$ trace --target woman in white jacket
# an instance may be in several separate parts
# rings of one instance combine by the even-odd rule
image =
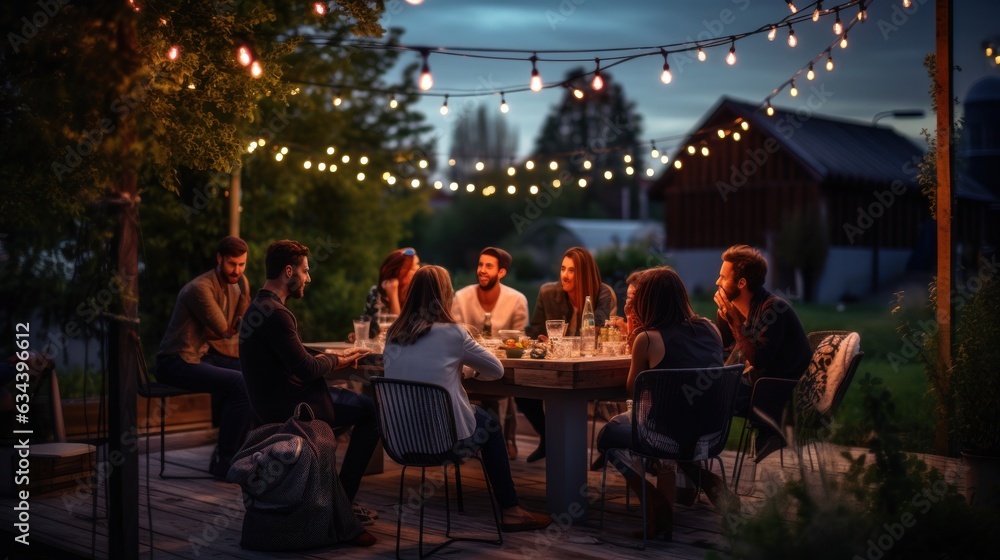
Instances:
[[[448,271],[438,266],[426,266],[415,272],[398,319],[389,327],[384,355],[385,377],[435,384],[444,388],[451,395],[460,445],[471,450],[481,450],[482,458],[496,498],[502,512],[502,529],[505,533],[546,528],[551,521],[548,515],[530,513],[520,507],[512,478],[502,429],[497,420],[481,408],[471,404],[462,383],[464,376],[487,380],[496,380],[503,376],[503,366],[497,358],[473,339],[464,327],[455,322],[450,311],[454,292]]]

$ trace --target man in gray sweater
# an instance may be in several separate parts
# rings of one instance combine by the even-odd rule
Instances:
[[[193,391],[210,393],[220,401],[221,414],[217,446],[208,469],[217,478],[225,480],[232,457],[241,447],[247,433],[253,426],[253,417],[238,357],[238,335],[240,321],[250,302],[249,283],[243,273],[247,260],[248,246],[242,239],[230,236],[220,240],[216,254],[217,266],[187,283],[179,292],[176,305],[157,353],[157,379],[162,382]]]

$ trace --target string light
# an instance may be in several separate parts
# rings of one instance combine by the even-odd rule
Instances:
[[[798,8],[794,5],[793,0],[786,0],[787,3],[791,13],[794,14],[798,12]]]
[[[817,0],[816,6],[813,12],[812,17],[812,22],[817,22],[821,16],[822,10],[822,2]]]
[[[237,60],[239,64],[245,67],[250,65],[253,61],[253,57],[250,48],[246,46],[239,46],[237,50]]]
[[[663,49],[661,49],[661,53],[663,57],[664,62],[662,71],[660,79],[663,84],[669,84],[672,80],[672,76],[667,58],[667,52]]]
[[[903,0],[902,3],[903,7],[905,8],[909,8],[913,5],[912,4],[911,0]]]
[[[687,152],[692,155],[693,155],[696,153],[696,149],[693,145],[689,145],[688,147],[687,145]]]
[[[540,74],[536,67],[537,60],[537,56],[533,54],[531,58],[532,68],[529,87],[532,91],[537,92],[541,91],[543,84],[541,79]]]
[[[309,160],[307,160],[303,163],[303,167],[307,170],[311,168],[312,164],[313,163]]]
[[[791,24],[788,25],[789,28],[788,43],[789,46],[794,48],[798,42]]]
[[[669,161],[669,156],[666,154],[661,154],[660,159],[661,163],[665,165],[670,162]]]
[[[834,24],[833,29],[835,35],[841,35],[843,31],[843,23],[840,17],[839,12],[839,8],[835,8],[836,19]]]
[[[776,36],[777,26],[773,25],[772,25],[767,35],[768,40],[773,42]]]
[[[504,92],[501,92],[501,98],[500,111],[505,114],[509,112],[509,107],[506,101],[505,100]]]
[[[439,111],[442,116],[447,115],[448,113],[448,95],[446,94],[442,105]]]
[[[740,141],[741,137],[740,133],[738,132],[733,132],[732,137],[734,141]]]
[[[583,99],[584,95],[584,93],[581,89],[577,88],[573,88],[573,94],[576,99]]]
[[[327,13],[327,6],[322,2],[315,2],[313,6],[314,11],[317,15],[322,16]]]
[[[768,100],[766,109],[766,113],[769,117],[774,115],[775,111],[770,102]]]
[[[994,55],[993,54],[994,50],[991,44],[987,43],[985,45],[985,53],[986,57],[990,57]]]
[[[841,36],[840,47],[842,49],[846,49],[848,45],[848,36],[846,32]]]
[[[721,139],[725,138],[726,134],[726,131],[722,129],[718,129],[717,132],[719,138]]]
[[[701,154],[705,157],[706,157],[710,154],[709,149],[707,146],[702,146],[701,150]]]
[[[867,11],[865,5],[864,0],[861,0],[858,5],[859,7],[859,12],[857,17],[858,21],[863,22],[867,20]]]
[[[336,151],[334,147],[330,146],[332,147],[328,147],[326,151],[328,155],[333,155],[335,152]]]
[[[534,162],[531,160],[527,160],[525,163],[525,168],[529,170],[535,169],[534,168]]]
[[[745,131],[748,131],[750,127],[749,123],[747,121],[743,121],[740,123],[740,127]]]
[[[592,87],[596,92],[602,89],[604,85],[604,82],[600,70],[600,58],[595,58],[596,69],[591,83]]]
[[[790,92],[789,92],[792,97],[796,97],[798,94],[798,90],[796,86],[795,85],[795,81],[793,78],[790,83]]]
[[[610,180],[613,178],[613,174],[612,171],[608,170],[606,170],[603,175],[606,180]]]
[[[810,62],[806,76],[808,80],[812,81],[815,77],[815,73],[813,68],[813,64],[814,63]]]
[[[733,39],[729,53],[726,58],[726,61],[730,66],[735,65],[736,61],[735,39]]]
[[[673,165],[676,169],[680,169],[682,168],[682,164],[681,160],[675,160]]]
[[[834,62],[832,58],[832,55],[828,49],[827,54],[828,54],[828,58],[825,67],[827,71],[832,71],[834,68]]]
[[[335,95],[333,99],[333,104],[335,107],[339,107],[341,105],[343,101],[341,96],[341,92],[338,90],[335,94]]]
[[[475,165],[475,169],[478,171],[484,171],[482,170],[486,167],[485,166],[484,162],[480,161],[478,161]]]
[[[180,50],[178,46],[173,46],[168,50],[167,57],[169,60],[173,61],[178,59]]]
[[[396,99],[395,94],[393,94],[389,102],[389,107],[392,109],[396,109],[398,106],[398,102]]]
[[[700,46],[699,46],[697,50],[697,57],[699,61],[704,62],[706,61],[707,57],[706,53],[703,50]]]
[[[658,149],[656,148],[655,141],[651,141],[651,157],[654,159],[658,158],[660,154],[659,153]]]
[[[582,167],[586,170],[590,170],[592,166],[592,164],[590,160],[585,160],[582,165]]]
[[[558,169],[558,163],[554,160],[550,162],[549,165],[550,170],[555,171]]]
[[[433,85],[433,78],[430,71],[428,59],[429,57],[429,52],[425,49],[420,50],[423,62],[421,73],[419,80],[419,86],[421,90],[426,91],[430,89]]]
[[[262,74],[262,69],[261,65],[258,61],[254,60],[251,64],[250,68],[251,76],[255,78],[259,78]]]

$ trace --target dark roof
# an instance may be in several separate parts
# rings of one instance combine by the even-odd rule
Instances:
[[[916,188],[917,165],[921,160],[924,150],[915,143],[891,129],[868,124],[822,117],[814,113],[799,113],[793,110],[788,111],[775,107],[775,114],[769,117],[760,105],[724,97],[696,128],[689,141],[708,135],[714,135],[715,128],[710,124],[717,120],[731,120],[730,114],[741,117],[754,127],[777,140],[784,151],[801,162],[803,168],[814,176],[819,183],[878,184],[890,185],[893,181],[902,180],[909,188]],[[665,182],[661,179],[657,185],[661,190]]]

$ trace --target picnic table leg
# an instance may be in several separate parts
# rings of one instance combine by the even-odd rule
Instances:
[[[574,522],[586,519],[587,509],[587,399],[568,394],[546,399],[546,488],[547,510],[554,515],[568,516]]]

